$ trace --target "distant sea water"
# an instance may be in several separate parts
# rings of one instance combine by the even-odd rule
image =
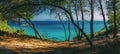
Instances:
[[[57,41],[64,41],[65,40],[65,36],[63,27],[60,21],[32,21],[32,22],[40,33],[44,38],[51,39]],[[35,34],[32,28],[28,26],[24,26],[20,27],[18,23],[12,22],[8,22],[8,26],[9,24],[11,28],[16,28],[17,30],[24,29],[25,30],[25,34],[29,35],[33,35],[34,37]],[[101,30],[104,26],[103,21],[94,21],[94,32],[97,32]],[[89,21],[85,21],[85,28],[84,29],[85,33],[90,34],[90,22]],[[76,34],[74,30],[74,28],[72,24],[71,22],[71,28],[70,26],[71,34],[70,40],[74,39],[73,38],[74,36],[75,38]],[[67,30],[67,37],[68,35],[68,22],[67,21],[63,21],[64,24]],[[79,20],[80,26],[82,26],[81,20],[80,22]],[[24,20],[23,23],[25,23]]]

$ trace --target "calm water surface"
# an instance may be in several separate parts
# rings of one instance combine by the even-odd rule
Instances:
[[[47,38],[58,41],[64,41],[65,39],[64,31],[62,26],[61,22],[57,21],[32,21],[35,26],[39,32],[43,35],[44,38]],[[17,24],[19,23],[8,22],[8,24],[9,24],[11,28],[16,28],[17,30],[24,29],[25,30],[25,34],[32,35],[34,36],[35,35],[33,30],[28,26],[23,26],[21,29],[20,26]],[[104,26],[103,21],[94,21],[94,31],[97,32],[101,30]],[[84,30],[88,35],[90,32],[90,28],[89,24],[90,22],[89,21],[85,21],[85,26]],[[72,38],[76,36],[72,23],[70,28],[71,32],[71,41],[72,39]],[[64,21],[64,23],[67,30],[68,28],[66,27],[68,27],[67,23],[68,25],[68,22]],[[81,21],[79,22],[80,24],[81,27]],[[67,32],[67,37],[68,35],[68,30]],[[25,23],[24,21],[23,23]]]

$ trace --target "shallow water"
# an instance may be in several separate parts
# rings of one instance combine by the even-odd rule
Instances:
[[[35,26],[36,26],[37,30],[41,33],[44,38],[47,38],[58,41],[64,41],[65,39],[64,31],[62,26],[61,22],[57,21],[32,21]],[[33,30],[28,26],[23,26],[21,29],[20,26],[17,24],[19,23],[8,22],[8,24],[9,24],[11,28],[15,28],[19,30],[22,29],[26,30],[25,31],[25,34],[31,35],[35,35]],[[94,32],[97,32],[101,30],[104,26],[103,21],[94,21]],[[85,21],[85,26],[84,30],[88,35],[90,33],[90,29],[88,28],[90,28],[89,23],[89,21]],[[76,36],[72,23],[70,28],[71,32],[71,38],[70,38],[72,41],[73,37],[75,37]],[[68,27],[67,23],[68,25],[68,22],[64,21],[64,23],[67,30],[68,28],[66,27]],[[68,35],[68,29],[67,31],[67,37]],[[79,22],[80,24],[81,27],[81,21]]]

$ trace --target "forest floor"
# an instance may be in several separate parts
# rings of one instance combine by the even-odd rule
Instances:
[[[94,43],[93,47],[90,47],[89,43],[87,41],[81,42],[83,41],[79,41],[63,42],[57,42],[43,41],[32,38],[20,38],[9,36],[0,36],[0,54],[120,54],[120,36],[119,34],[117,38],[98,38],[96,37],[93,41],[93,45]]]

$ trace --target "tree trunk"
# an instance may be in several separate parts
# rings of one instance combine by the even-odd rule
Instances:
[[[23,6],[28,5],[41,6],[43,5],[50,6],[62,9],[64,11],[70,16],[70,19],[73,25],[77,27],[83,34],[91,46],[93,46],[92,42],[83,30],[75,23],[71,12],[70,12],[64,8],[63,7],[51,4],[31,4],[27,3],[29,4],[24,4],[17,7],[14,7],[14,9],[16,9]],[[9,12],[9,11],[8,10],[8,12]]]
[[[68,17],[68,33],[69,31],[68,37],[68,41],[70,41],[71,34],[70,25],[71,27],[70,23],[70,19]]]
[[[71,13],[68,12],[68,13],[70,16],[71,21],[73,25],[77,27],[82,33],[85,37],[91,46],[93,46],[92,42],[83,30],[74,22],[73,17],[71,14]]]
[[[62,25],[64,30],[65,37],[66,41],[67,39],[66,29],[64,24],[59,14],[58,15],[59,19]]]
[[[22,25],[21,20],[20,18],[18,19],[19,23],[18,21],[19,27],[21,29],[22,31],[22,28],[21,23]]]
[[[38,36],[38,39],[39,37],[42,41],[43,40],[42,36],[41,36],[35,27],[33,23],[32,25],[32,23],[29,19],[23,18],[33,29],[34,31]]]
[[[65,11],[70,17],[70,19],[73,25],[80,30],[87,40],[92,47],[93,45],[93,43],[92,42],[86,34],[80,27],[78,27],[80,26],[75,23],[71,12],[70,12],[64,8],[59,6],[48,4],[44,4],[42,5],[47,5],[59,8]]]
[[[108,30],[106,22],[105,14],[104,13],[102,4],[101,0],[99,0],[99,2],[102,14],[103,18],[104,24],[106,31],[106,37],[108,37]]]
[[[79,29],[78,30],[80,30],[81,33],[83,34],[91,46],[93,46],[92,41],[89,38],[86,33],[80,28],[79,25],[76,24],[74,21],[73,16],[72,16],[72,13],[65,9],[64,9],[65,8],[59,7],[60,8],[63,9],[67,14],[70,15],[68,16],[74,26]],[[58,7],[58,6],[57,6]],[[69,16],[70,16],[70,17]]]
[[[82,17],[82,29],[84,32],[84,15],[82,3],[82,0],[80,0],[80,8],[82,9],[80,9]],[[83,35],[81,32],[80,39],[80,41]]]
[[[70,25],[70,17],[65,13],[64,13],[67,18],[68,22],[68,39],[67,39],[69,42],[71,34]]]
[[[75,8],[75,13],[77,21],[77,25],[79,25],[79,18],[78,20],[79,16],[78,18],[77,6],[78,5],[74,4]],[[80,40],[80,32],[75,26],[75,31],[77,35],[78,40]]]
[[[116,37],[117,32],[117,28],[116,17],[116,0],[113,0],[113,5],[114,17],[114,37]]]
[[[94,24],[93,26],[94,14],[94,0],[91,0],[90,5],[91,11],[91,15],[90,26],[91,38],[92,40],[94,36],[94,29],[93,28]]]
[[[24,19],[31,27],[38,36],[38,39],[39,37],[42,41],[43,40],[42,36],[41,36],[35,27],[34,24],[31,23],[33,22],[29,21],[31,20],[24,17],[20,14],[16,12],[15,13]]]

